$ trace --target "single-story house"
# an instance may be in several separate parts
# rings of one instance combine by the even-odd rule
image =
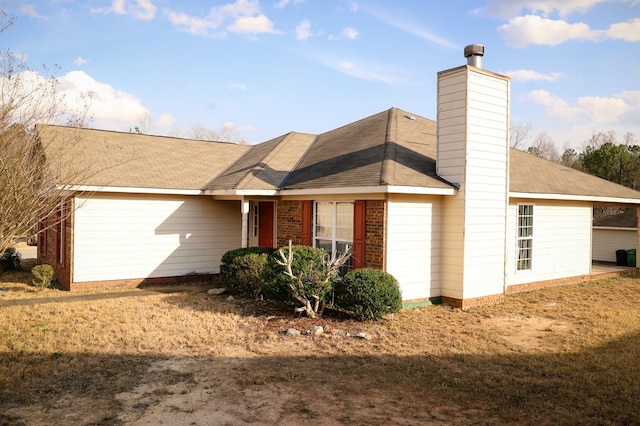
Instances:
[[[608,215],[594,220],[593,225],[593,261],[612,263],[617,262],[616,252],[624,250],[636,249],[637,243],[636,243],[638,232],[638,216],[635,209],[630,209],[621,213]]]
[[[69,217],[40,235],[39,261],[54,264],[58,280],[69,290],[199,279],[218,274],[221,256],[228,250],[244,246],[281,247],[291,242],[339,251],[347,245],[353,248],[351,268],[372,267],[384,270],[397,277],[405,304],[426,303],[435,299],[460,307],[500,302],[506,293],[538,288],[589,275],[592,262],[592,207],[606,205],[639,209],[639,192],[509,148],[510,78],[481,68],[476,61],[437,73],[437,122],[395,107],[321,134],[290,133],[254,146],[45,125],[37,129],[50,155],[68,155],[68,163],[81,172],[78,179],[61,180],[68,188],[68,198],[60,204],[60,217]],[[55,150],[62,144],[73,149]]]

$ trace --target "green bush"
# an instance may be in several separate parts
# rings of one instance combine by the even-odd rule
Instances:
[[[275,262],[279,259],[278,252],[276,251],[270,255],[263,274],[263,293],[267,299],[277,301],[288,303],[293,302],[293,298],[291,294],[290,284],[293,280],[285,274],[285,268]],[[293,256],[292,270],[294,275],[298,276],[302,273],[307,280],[313,280],[313,277],[321,276],[323,272],[323,259],[325,252],[323,249],[299,245],[292,246]],[[322,289],[323,296],[331,291],[332,283],[331,281],[326,289]],[[286,257],[289,253],[289,248],[285,246],[282,250]],[[302,296],[311,297],[307,292],[303,292]],[[312,291],[311,287],[307,290]]]
[[[334,291],[335,302],[338,307],[345,310],[358,320],[378,320],[388,313],[397,312],[402,308],[402,300],[400,291],[397,281],[392,275],[377,269],[367,268],[360,268],[348,272],[343,279],[335,284]]]
[[[231,250],[225,253],[221,259],[220,274],[221,282],[230,293],[244,297],[259,298],[262,290],[262,273],[269,254],[274,251],[274,249],[258,247],[250,247]]]
[[[48,264],[41,264],[35,266],[31,269],[34,279],[32,282],[34,286],[41,290],[50,287],[54,273],[54,270],[52,266]]]
[[[0,272],[13,271],[21,271],[21,256],[15,247],[10,247],[5,250],[4,254],[0,258]]]

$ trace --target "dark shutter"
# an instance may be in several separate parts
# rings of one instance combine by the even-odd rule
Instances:
[[[312,206],[311,201],[302,201],[302,206],[301,229],[301,238],[300,245],[311,246],[312,244]]]
[[[354,269],[365,267],[365,240],[366,236],[365,225],[365,221],[366,201],[354,201],[353,240],[353,260],[352,264]]]

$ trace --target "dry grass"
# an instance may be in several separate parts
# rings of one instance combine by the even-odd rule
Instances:
[[[179,293],[84,302],[43,304],[0,308],[0,424],[276,424],[451,424],[640,424],[640,277],[620,278],[509,296],[504,304],[464,312],[440,305],[403,311],[378,323],[298,318],[262,302],[225,301],[225,296],[208,296],[203,293]],[[326,328],[322,336],[286,336],[282,332],[289,328],[306,329],[318,323]],[[3,276],[0,285],[25,288],[16,274],[13,285]],[[370,341],[352,337],[361,330],[373,335]]]

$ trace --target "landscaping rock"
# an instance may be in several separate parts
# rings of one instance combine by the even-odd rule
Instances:
[[[208,290],[207,289],[207,294],[210,295],[220,295],[226,292],[226,288],[212,288]]]
[[[320,335],[324,333],[324,330],[322,326],[313,326],[309,331],[308,329],[307,334],[316,335]]]
[[[235,298],[231,295],[229,295],[226,300],[226,301],[230,302],[235,300]]]
[[[301,335],[301,332],[298,330],[291,328],[286,330],[285,334],[289,336],[297,336]]]
[[[357,334],[356,337],[359,338],[366,340],[371,340],[372,338],[372,337],[369,333],[363,332],[361,332]]]

